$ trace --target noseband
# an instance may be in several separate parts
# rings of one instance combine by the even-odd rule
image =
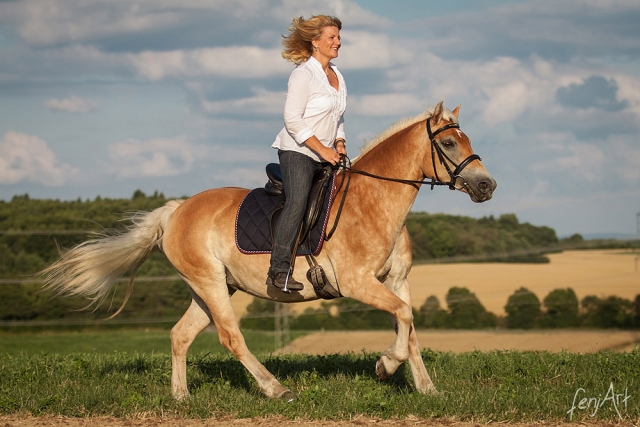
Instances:
[[[463,169],[467,167],[472,161],[477,160],[481,161],[480,155],[474,154],[470,155],[459,164],[457,164],[448,157],[444,152],[442,148],[435,138],[439,134],[444,131],[450,129],[459,129],[459,124],[453,123],[444,126],[432,132],[430,124],[430,117],[426,121],[426,127],[428,136],[431,143],[432,160],[435,177],[435,180],[430,181],[432,190],[436,182],[442,185],[448,185],[451,190],[455,190],[458,179],[462,179],[462,187],[468,187],[467,183],[460,175]],[[443,183],[440,179],[437,172],[435,157],[436,152],[441,164],[444,165],[450,177],[450,181],[447,183]],[[456,168],[452,171],[450,167],[450,164]]]

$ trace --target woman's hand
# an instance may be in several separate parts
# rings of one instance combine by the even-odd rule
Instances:
[[[347,154],[346,147],[346,143],[344,139],[340,138],[335,141],[334,146],[339,155],[343,155],[346,156]]]
[[[315,135],[305,141],[304,144],[309,148],[315,152],[325,161],[335,165],[339,163],[341,159],[340,152],[328,147],[327,147],[320,142]],[[344,154],[347,154],[343,147]]]
[[[317,153],[325,160],[333,165],[335,165],[339,163],[341,159],[339,152],[330,148],[326,147],[323,144],[323,147],[322,152]]]

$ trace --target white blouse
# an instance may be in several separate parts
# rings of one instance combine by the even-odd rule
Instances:
[[[345,138],[343,115],[346,109],[347,92],[345,82],[341,74],[333,63],[328,64],[336,73],[339,83],[339,89],[335,90],[330,84],[321,64],[314,57],[310,57],[307,61],[297,66],[290,75],[284,111],[284,127],[278,134],[272,146],[273,148],[296,151],[305,154],[317,161],[324,161],[316,153],[308,148],[303,142],[315,135],[326,147],[332,147],[336,138]]]

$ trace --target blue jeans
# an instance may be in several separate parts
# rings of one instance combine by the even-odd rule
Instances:
[[[271,256],[270,274],[274,275],[278,273],[289,271],[293,252],[293,247],[300,231],[306,208],[309,194],[315,172],[323,167],[323,163],[318,162],[306,155],[293,151],[287,151],[279,150],[278,153],[286,201],[279,217],[274,227],[274,239]]]

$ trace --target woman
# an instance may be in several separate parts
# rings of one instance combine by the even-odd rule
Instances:
[[[281,289],[298,291],[303,289],[303,284],[293,278],[292,264],[293,248],[301,226],[314,173],[328,164],[335,165],[340,161],[340,155],[346,155],[346,147],[343,115],[346,108],[347,91],[343,77],[331,60],[337,58],[341,44],[340,37],[341,21],[334,17],[319,15],[306,20],[301,17],[293,20],[287,36],[283,36],[283,58],[298,65],[290,75],[284,113],[284,126],[271,147],[277,148],[282,175],[286,202],[274,229],[274,238],[267,284]]]

